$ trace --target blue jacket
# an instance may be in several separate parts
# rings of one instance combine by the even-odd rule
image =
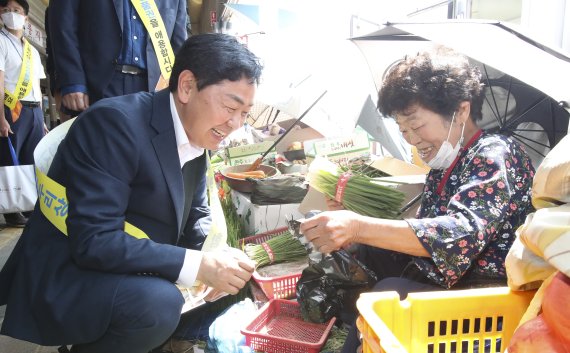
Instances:
[[[116,69],[117,59],[120,55],[122,43],[123,13],[123,0],[51,0],[49,8],[49,31],[50,42],[54,56],[56,91],[68,85],[82,85],[87,86],[91,102],[101,99],[103,90],[108,86]],[[187,18],[187,0],[155,0],[158,9],[162,18],[173,49],[175,54],[187,38],[186,22]],[[158,61],[149,36],[147,36],[146,57],[148,76],[148,91],[154,91],[160,75]]]
[[[169,103],[169,92],[164,90],[157,93],[140,93],[101,100],[79,116],[60,145],[47,175],[66,187],[69,204],[67,223],[69,238],[58,231],[43,215],[37,205],[18,243],[0,274],[0,305],[8,303],[1,333],[43,345],[55,345],[90,342],[102,335],[109,323],[114,293],[122,278],[141,273],[151,273],[173,282],[177,280],[184,260],[185,249],[177,244],[200,249],[211,222],[206,192],[206,159],[201,157],[190,181],[192,206],[185,230],[182,224],[184,186]],[[143,230],[151,239],[137,239],[126,234],[123,230],[125,220]]]

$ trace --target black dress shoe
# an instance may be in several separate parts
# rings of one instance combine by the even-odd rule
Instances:
[[[21,228],[25,227],[26,223],[27,223],[28,219],[22,215],[23,214],[19,212],[17,213],[8,213],[3,215],[5,219],[6,223],[7,226],[12,227],[16,227]]]

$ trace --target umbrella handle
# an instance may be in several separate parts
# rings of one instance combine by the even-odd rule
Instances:
[[[257,169],[267,154],[286,136],[301,120],[320,100],[327,92],[326,89],[301,115],[274,143],[270,146],[268,150],[261,155],[250,167],[247,171],[253,171]]]

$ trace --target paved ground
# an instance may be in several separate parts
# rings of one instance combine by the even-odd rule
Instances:
[[[57,353],[57,347],[45,347],[14,339],[6,336],[0,335],[0,353]],[[3,266],[22,232],[22,228],[15,228],[5,227],[4,218],[0,214],[0,268]],[[4,318],[5,306],[0,306],[0,325]]]

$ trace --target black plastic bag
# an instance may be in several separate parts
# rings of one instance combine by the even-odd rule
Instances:
[[[344,250],[340,250],[323,257],[321,261],[312,264],[304,269],[296,287],[296,296],[301,308],[301,313],[304,320],[318,323],[322,323],[340,314],[342,310],[356,311],[356,301],[361,292],[372,287],[377,281],[377,275]]]
[[[300,203],[304,198],[308,190],[308,183],[305,182],[305,178],[301,176],[280,176],[264,179],[251,179],[254,183],[253,190],[251,196],[251,203],[258,205],[268,205],[281,204]]]

